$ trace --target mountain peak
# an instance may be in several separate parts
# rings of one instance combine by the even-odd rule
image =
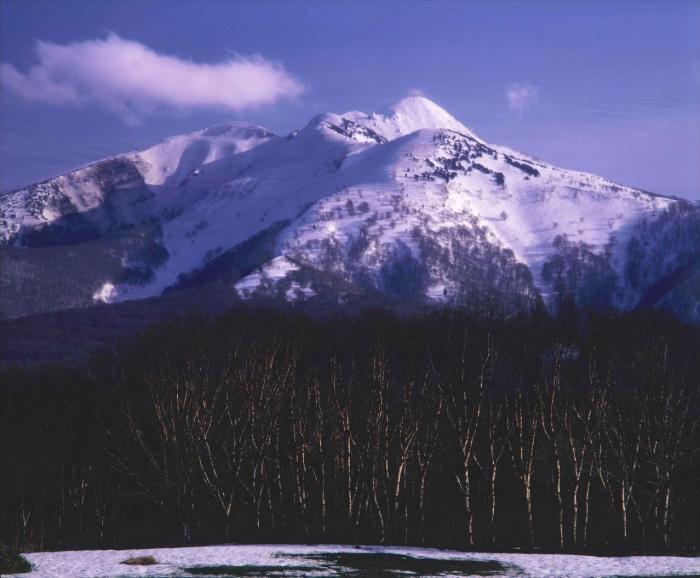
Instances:
[[[416,95],[410,95],[402,98],[388,108],[388,111],[395,114],[406,113],[404,114],[427,113],[436,116],[450,116],[448,112],[433,101],[424,96]]]
[[[415,95],[403,98],[388,108],[374,113],[368,116],[361,113],[349,113],[342,115],[368,127],[389,140],[403,136],[422,129],[443,129],[455,131],[473,138],[478,138],[473,132],[456,119],[444,109],[426,97]]]

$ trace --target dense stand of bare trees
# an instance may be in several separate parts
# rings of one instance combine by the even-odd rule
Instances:
[[[45,548],[229,541],[354,541],[487,548],[529,547],[555,550],[690,548],[700,540],[698,392],[700,340],[696,331],[661,318],[638,315],[614,319],[485,321],[463,314],[441,312],[404,321],[379,312],[352,319],[320,321],[262,312],[233,314],[214,322],[191,320],[153,330],[128,349],[94,361],[89,368],[4,372],[0,389],[0,540],[17,546]]]

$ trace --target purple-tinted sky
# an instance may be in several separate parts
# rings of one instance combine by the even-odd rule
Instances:
[[[3,64],[0,103],[0,190],[5,191],[103,157],[150,144],[163,138],[232,119],[256,122],[283,134],[302,125],[316,112],[374,111],[416,90],[431,98],[488,141],[507,145],[561,166],[593,172],[627,184],[660,193],[700,199],[700,2],[696,0],[622,1],[357,2],[240,2],[139,0],[64,1],[0,0],[0,58]]]

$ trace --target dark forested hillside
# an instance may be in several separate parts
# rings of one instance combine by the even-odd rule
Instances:
[[[375,542],[461,547],[614,550],[689,549],[700,542],[698,382],[700,375],[700,338],[696,330],[655,314],[580,318],[575,315],[494,321],[446,310],[404,320],[379,310],[350,318],[315,318],[267,311],[238,311],[214,320],[191,318],[155,327],[128,348],[102,355],[83,368],[6,369],[0,380],[0,542],[35,549],[104,547],[232,541]]]

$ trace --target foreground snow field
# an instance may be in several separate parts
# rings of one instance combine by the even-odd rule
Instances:
[[[574,555],[468,553],[446,550],[365,546],[358,549],[351,546],[252,545],[224,545],[220,546],[163,549],[51,552],[27,554],[27,558],[33,565],[33,573],[23,575],[32,578],[47,577],[92,577],[111,578],[131,576],[191,576],[184,568],[200,567],[229,566],[228,570],[218,575],[232,576],[373,576],[373,572],[339,571],[319,561],[319,556],[355,556],[359,554],[382,556],[407,556],[424,562],[445,560],[466,562],[491,561],[500,563],[504,569],[493,576],[576,577],[700,575],[700,558],[661,556],[601,557]],[[122,563],[130,557],[152,556],[158,564],[148,566],[129,566]],[[426,576],[430,574],[401,571],[394,573],[391,568],[383,567],[376,576]],[[447,575],[443,569],[438,575],[463,576],[451,569]]]

